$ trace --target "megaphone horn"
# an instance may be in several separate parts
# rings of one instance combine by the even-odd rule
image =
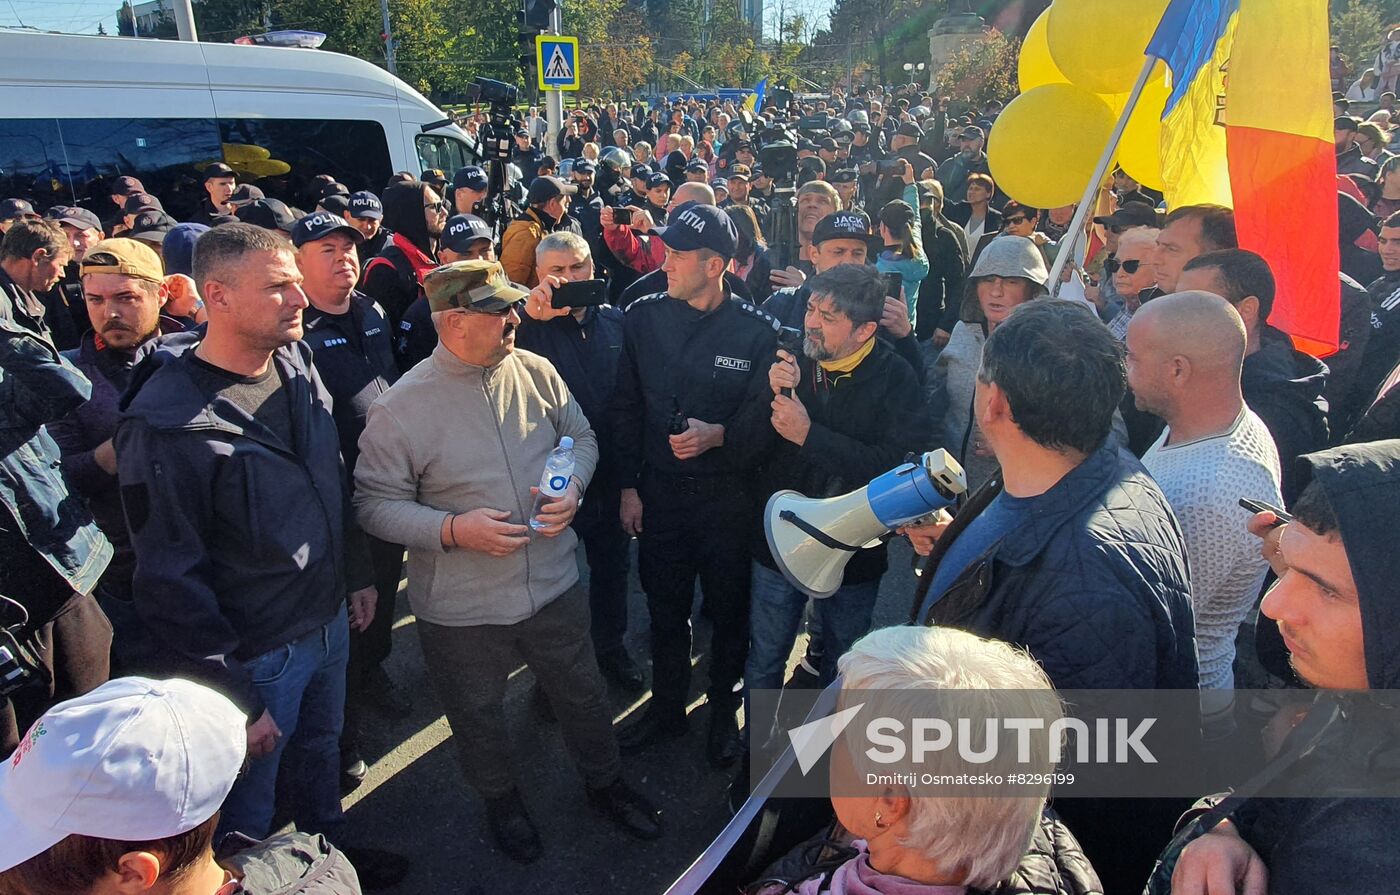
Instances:
[[[841,585],[846,564],[859,549],[874,546],[897,528],[952,504],[967,488],[962,466],[943,449],[924,454],[918,463],[906,463],[879,476],[864,487],[840,496],[820,499],[809,498],[789,489],[770,496],[765,513],[765,532],[771,552],[780,570],[796,588],[816,598],[830,597]]]

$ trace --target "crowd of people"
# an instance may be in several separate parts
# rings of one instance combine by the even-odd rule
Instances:
[[[1067,232],[1074,208],[1034,209],[999,189],[984,150],[999,105],[971,108],[908,85],[794,100],[796,182],[774,182],[759,135],[774,122],[720,100],[580,108],[550,145],[534,109],[521,120],[500,196],[491,165],[394,174],[378,195],[318,176],[302,210],[268,197],[220,161],[201,171],[207,198],[192,220],[175,221],[132,171],[114,176],[88,205],[36,208],[24,195],[0,201],[0,470],[0,756],[0,895],[156,890],[176,875],[202,894],[254,878],[267,887],[311,861],[348,888],[393,886],[410,859],[359,843],[340,801],[368,772],[357,745],[365,713],[405,718],[413,699],[385,670],[400,583],[463,771],[501,853],[528,864],[545,850],[512,771],[503,695],[519,658],[534,671],[538,709],[558,723],[588,804],[624,834],[651,841],[665,834],[659,806],[626,776],[626,757],[690,737],[695,584],[710,622],[703,753],[747,792],[745,704],[750,691],[795,686],[1020,689],[1200,689],[1205,743],[1240,750],[1238,686],[1388,689],[1397,669],[1387,538],[1400,473],[1400,164],[1388,153],[1394,95],[1364,124],[1337,110],[1341,350],[1319,361],[1268,322],[1278,294],[1269,262],[1239,245],[1228,207],[1164,207],[1161,196],[1116,169],[1090,233]],[[832,799],[837,828],[753,885],[767,892],[1140,891],[1149,878],[1177,893],[1383,891],[1398,868],[1385,834],[1396,803],[1378,798],[1249,799],[1210,814],[1154,798],[950,800],[886,791]],[[841,496],[916,454],[941,447],[962,464],[969,491],[954,512],[900,531],[926,559],[908,626],[870,631],[889,556],[884,540],[855,551],[834,594],[813,600],[784,574],[765,540],[763,506],[776,491]],[[1291,771],[1325,786],[1329,767],[1367,761],[1341,713]],[[649,622],[645,657],[627,649],[632,540]],[[559,446],[572,449],[572,470],[545,493],[539,474]],[[608,691],[651,698],[615,730]],[[273,836],[281,818],[303,834]],[[788,667],[805,628],[806,655]],[[1061,283],[1049,270],[1068,251]]]

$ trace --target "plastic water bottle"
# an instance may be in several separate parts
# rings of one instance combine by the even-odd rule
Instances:
[[[538,516],[543,505],[554,501],[563,496],[566,492],[575,468],[575,462],[572,437],[564,436],[548,457],[539,485],[539,492],[535,499],[528,523],[532,529],[537,530],[548,526],[539,522]]]

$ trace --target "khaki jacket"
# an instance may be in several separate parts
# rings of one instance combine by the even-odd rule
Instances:
[[[355,473],[355,507],[364,529],[379,538],[408,547],[408,597],[414,613],[423,621],[446,626],[512,624],[529,618],[577,582],[576,537],[571,528],[552,538],[532,533],[529,545],[501,558],[465,549],[443,549],[441,528],[448,515],[486,507],[510,513],[508,522],[525,524],[534,502],[530,489],[539,483],[548,455],[564,435],[574,438],[575,474],[585,489],[598,461],[597,443],[587,419],[554,367],[540,356],[519,349],[490,368],[466,364],[439,344],[433,353],[375,401],[368,414]]]

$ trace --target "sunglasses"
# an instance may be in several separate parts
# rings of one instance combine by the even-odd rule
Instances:
[[[1143,263],[1141,259],[1136,259],[1119,261],[1118,259],[1110,258],[1104,262],[1104,270],[1111,275],[1116,274],[1120,268],[1126,273],[1130,275],[1135,275],[1138,271],[1141,264]]]
[[[500,318],[504,318],[510,315],[512,311],[517,310],[517,304],[513,303],[503,308],[495,310],[488,310],[478,309],[474,307],[461,309],[467,313]]]
[[[1004,224],[1009,225],[1019,225],[1027,222],[1028,218],[1024,216],[1018,215],[1019,216],[1009,217],[1004,220]]]

